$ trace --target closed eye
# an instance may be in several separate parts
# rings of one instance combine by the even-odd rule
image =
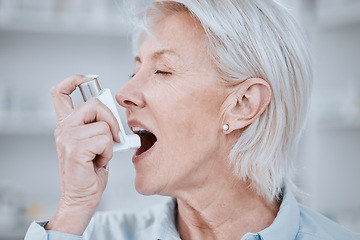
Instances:
[[[169,72],[157,70],[154,74],[167,75],[169,75],[173,73]],[[130,78],[131,80],[136,74],[135,73],[131,75]]]
[[[171,72],[167,72],[159,70],[158,69],[155,73],[155,74],[166,75],[171,74]]]

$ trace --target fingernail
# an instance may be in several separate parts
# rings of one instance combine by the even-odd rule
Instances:
[[[95,74],[89,74],[85,75],[85,77],[90,79],[94,79],[99,77],[99,75]]]
[[[119,143],[124,143],[125,141],[125,140],[123,135],[120,130],[118,135],[119,137]]]
[[[120,134],[120,130],[116,136],[116,137],[115,141],[118,143],[121,143],[120,136],[121,132]]]

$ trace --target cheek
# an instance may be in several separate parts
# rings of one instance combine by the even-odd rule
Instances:
[[[162,136],[164,136],[166,142],[177,146],[168,146],[177,148],[176,153],[183,152],[189,152],[189,148],[197,148],[198,145],[213,139],[214,132],[217,132],[218,125],[220,104],[218,94],[216,89],[205,86],[196,86],[192,87],[186,86],[175,86],[175,83],[169,87],[160,91],[162,94],[160,99],[158,94],[157,102],[156,115],[158,116],[157,121],[161,130]],[[170,149],[173,151],[176,149]]]
[[[218,127],[221,96],[216,88],[212,87],[205,88],[204,86],[186,85],[160,83],[147,88],[147,106],[151,113],[152,118],[159,135],[159,140],[156,152],[151,160],[146,163],[142,168],[137,167],[137,178],[136,182],[137,190],[145,194],[164,191],[174,188],[178,184],[185,184],[184,179],[192,180],[196,173],[210,162],[209,159],[214,155],[213,151],[218,147]]]

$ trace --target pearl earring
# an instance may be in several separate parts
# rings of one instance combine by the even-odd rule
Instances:
[[[229,130],[229,125],[228,124],[224,124],[223,127],[224,132],[225,131]]]

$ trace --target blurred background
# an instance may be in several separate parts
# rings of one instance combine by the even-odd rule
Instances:
[[[0,0],[0,221],[0,239],[22,239],[30,222],[35,219],[49,219],[55,211],[60,194],[60,190],[56,150],[53,133],[57,123],[50,95],[50,88],[70,74],[99,74],[101,86],[110,88],[114,94],[129,78],[133,70],[133,65],[130,34],[131,26],[124,16],[128,16],[129,1],[99,0]],[[310,40],[314,59],[315,77],[311,116],[298,152],[293,155],[299,173],[295,179],[303,192],[298,198],[301,203],[323,214],[349,229],[360,233],[360,48],[360,0],[283,0],[282,3],[287,6],[304,27]],[[102,201],[98,210],[121,209],[140,211],[147,207],[166,200],[158,196],[140,196],[134,189],[134,171],[131,160],[132,153],[116,153],[110,165],[109,182]],[[75,105],[81,104],[80,96],[77,90],[73,95]],[[149,1],[137,1],[135,5],[143,6]],[[124,123],[124,111],[119,108]]]

